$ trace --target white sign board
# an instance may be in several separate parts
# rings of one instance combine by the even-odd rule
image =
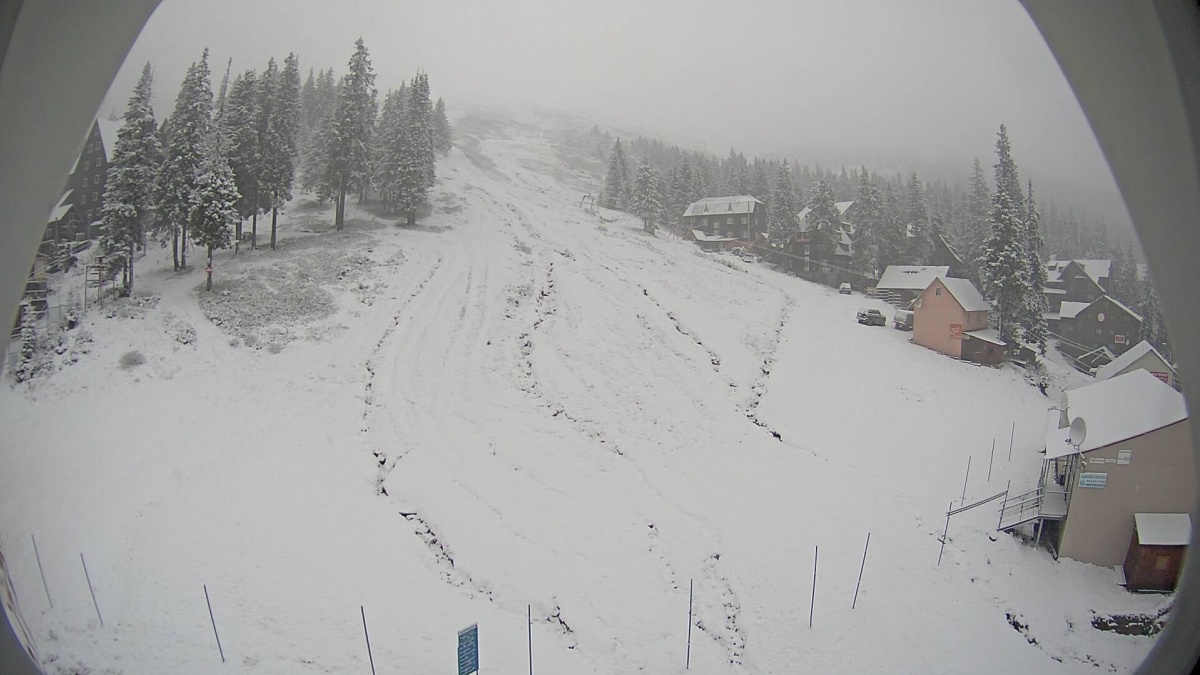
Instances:
[[[1079,480],[1078,485],[1082,488],[1103,488],[1106,486],[1107,474],[1098,472],[1094,473],[1084,472],[1079,475]]]
[[[1122,465],[1126,465],[1130,464],[1131,460],[1131,450],[1118,450],[1118,455],[1116,463]]]

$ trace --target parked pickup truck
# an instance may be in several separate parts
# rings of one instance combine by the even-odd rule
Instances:
[[[860,308],[857,313],[857,319],[858,323],[868,325],[885,326],[887,321],[881,311],[877,309]]]

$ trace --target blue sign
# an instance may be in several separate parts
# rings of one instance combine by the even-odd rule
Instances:
[[[1078,484],[1080,488],[1106,488],[1107,473],[1102,473],[1098,472],[1090,473],[1080,473]]]
[[[458,675],[466,675],[478,672],[478,631],[476,623],[458,632]]]

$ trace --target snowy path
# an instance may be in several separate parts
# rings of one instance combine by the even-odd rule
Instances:
[[[1104,570],[1050,558],[1005,536],[989,538],[995,512],[985,508],[955,518],[941,568],[935,565],[946,503],[960,496],[967,457],[973,458],[967,501],[1033,480],[1045,400],[1012,369],[974,368],[911,345],[905,333],[856,325],[853,309],[864,302],[733,258],[701,254],[688,242],[646,235],[630,216],[603,223],[578,208],[578,176],[563,178],[553,130],[494,118],[463,127],[462,147],[440,162],[435,213],[414,230],[383,225],[356,208],[353,232],[320,235],[321,211],[289,213],[280,255],[257,251],[219,260],[219,272],[250,279],[277,260],[310,261],[339,308],[277,353],[235,345],[196,305],[197,276],[147,271],[144,283],[163,298],[144,319],[94,321],[96,353],[37,387],[3,391],[4,462],[22,476],[0,478],[0,527],[25,612],[52,673],[86,662],[96,671],[210,673],[216,659],[200,584],[210,585],[231,673],[364,672],[358,604],[366,609],[380,673],[452,668],[454,630],[478,621],[485,669],[512,672],[525,668],[524,616],[531,604],[538,672],[683,672],[689,580],[696,584],[691,668],[700,672],[1093,672],[1094,663],[1126,672],[1150,648],[1150,640],[1099,633],[1087,625],[1091,612],[1151,611],[1164,601],[1121,594]],[[107,622],[101,629],[74,567],[85,549]],[[45,603],[27,538],[35,527],[56,603]],[[161,330],[166,314],[195,328],[195,344],[179,345]],[[115,370],[117,356],[138,347],[150,360],[141,371]],[[871,547],[856,610],[849,609],[868,530]],[[814,545],[821,547],[812,627],[809,620]],[[304,246],[329,245],[333,262],[317,263]],[[999,447],[991,481],[985,480],[990,442]],[[1012,421],[1018,422],[1012,463],[1006,459]],[[1012,629],[1008,612],[1028,626],[1027,634]]]

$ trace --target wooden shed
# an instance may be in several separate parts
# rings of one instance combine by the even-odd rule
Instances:
[[[1174,591],[1191,536],[1190,515],[1183,513],[1136,513],[1134,531],[1124,565],[1127,591]]]

